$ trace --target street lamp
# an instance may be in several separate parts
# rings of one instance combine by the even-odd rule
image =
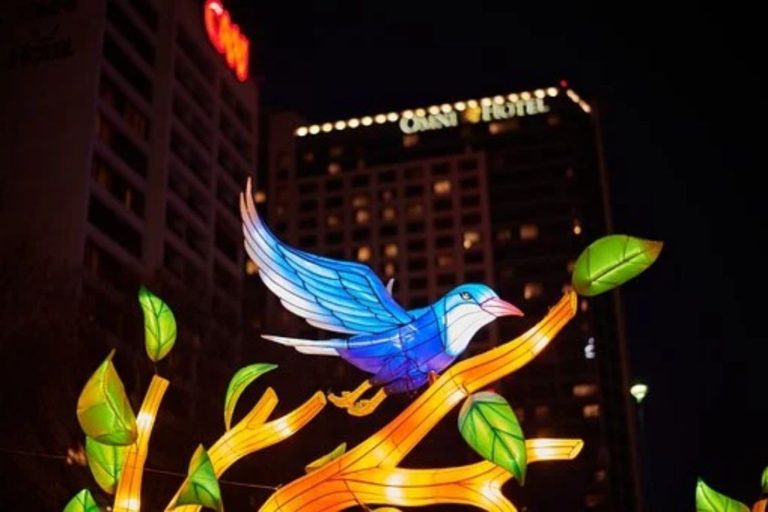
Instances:
[[[632,385],[630,389],[630,393],[635,399],[639,406],[643,400],[648,392],[648,385],[641,383],[637,383]]]

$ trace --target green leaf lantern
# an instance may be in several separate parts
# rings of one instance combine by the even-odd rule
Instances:
[[[469,397],[464,403],[459,413],[458,424],[461,435],[474,450],[486,459],[500,466],[508,471],[522,484],[525,478],[527,463],[527,455],[524,436],[519,423],[511,407],[503,397],[493,392],[479,392]]]
[[[176,321],[172,311],[161,299],[142,286],[139,291],[139,302],[143,311],[146,350],[148,355],[153,362],[157,362],[164,358],[171,350],[175,343],[177,335]]]
[[[100,443],[89,437],[86,437],[85,450],[89,467],[95,480],[104,491],[109,494],[114,494],[119,479],[122,472],[125,455],[128,447],[124,446],[117,446]]]
[[[175,502],[173,508],[183,505],[199,505],[219,512],[223,512],[220,488],[213,466],[207,453],[203,446],[199,445],[192,457],[189,466],[187,478],[184,482]]]
[[[100,512],[100,508],[96,503],[92,495],[88,489],[83,489],[70,500],[64,507],[63,512]]]
[[[260,376],[276,368],[278,365],[263,363],[257,363],[240,369],[231,379],[226,391],[224,411],[224,419],[227,431],[231,428],[231,422],[238,399],[248,386]]]
[[[572,283],[575,290],[582,296],[595,296],[615,288],[638,275],[654,263],[660,253],[663,246],[662,242],[646,240],[625,235],[611,235],[599,239],[591,244],[581,253],[576,262],[572,277]]]
[[[82,429],[86,435],[103,444],[126,446],[134,443],[137,436],[136,418],[132,409],[121,380],[112,362],[114,354],[114,349],[88,380],[79,397],[77,405],[77,417]]]
[[[699,479],[697,483],[696,492],[696,512],[749,512],[749,508],[744,504],[717,492],[705,484],[703,480]]]
[[[768,494],[768,465],[764,470],[762,474],[761,484],[762,486],[762,490],[763,494]]]

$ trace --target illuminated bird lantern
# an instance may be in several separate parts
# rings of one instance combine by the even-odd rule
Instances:
[[[259,268],[259,275],[266,286],[279,297],[284,307],[318,328],[351,336],[322,340],[311,340],[265,335],[266,339],[292,347],[305,354],[338,356],[360,369],[373,375],[353,391],[329,396],[331,402],[357,416],[369,415],[389,394],[413,391],[422,387],[435,375],[444,370],[464,351],[476,332],[501,316],[522,316],[522,312],[510,303],[504,301],[488,286],[474,283],[459,285],[429,306],[407,311],[395,301],[391,294],[392,280],[386,287],[370,268],[360,263],[336,260],[304,252],[284,244],[273,235],[256,211],[249,181],[245,195],[240,196],[246,251]],[[371,387],[380,387],[371,399],[360,399]]]

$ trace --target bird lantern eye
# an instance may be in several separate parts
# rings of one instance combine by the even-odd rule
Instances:
[[[460,295],[461,298],[466,301],[471,301],[472,299],[471,295],[467,292],[462,292]]]

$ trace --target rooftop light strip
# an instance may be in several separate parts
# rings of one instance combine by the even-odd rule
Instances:
[[[486,106],[494,104],[503,104],[507,101],[511,102],[526,101],[536,98],[557,97],[562,90],[556,86],[548,88],[493,96],[428,106],[414,109],[407,109],[400,112],[391,112],[339,120],[332,122],[299,126],[293,133],[298,137],[302,137],[337,131],[354,129],[397,122],[402,118],[409,118],[431,114],[448,113],[454,111],[463,111],[469,108],[476,108],[481,105]],[[591,106],[571,89],[565,89],[566,95],[586,113],[591,113]]]

